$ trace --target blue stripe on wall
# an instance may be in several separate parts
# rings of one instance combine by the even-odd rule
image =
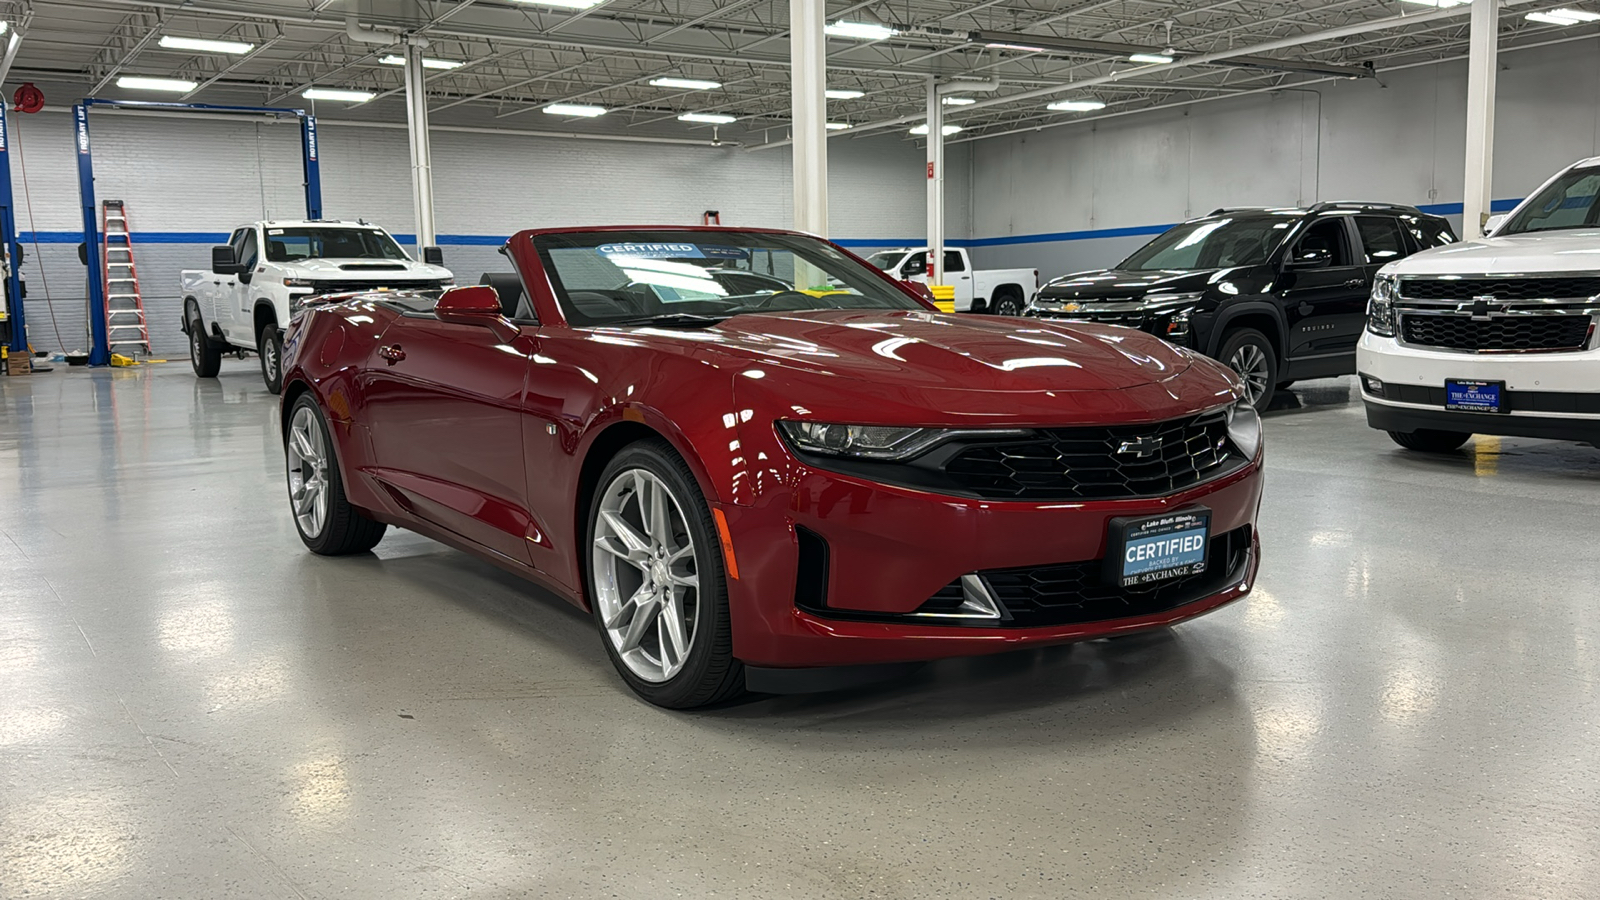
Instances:
[[[1154,235],[1167,231],[1173,224],[1154,224],[1129,227],[982,238],[947,240],[948,246],[969,248],[1063,242]],[[141,232],[134,235],[136,244],[221,244],[228,240],[230,233],[184,232]],[[75,244],[83,242],[82,233],[73,231],[19,232],[19,243]],[[500,246],[509,238],[498,235],[440,234],[437,239],[440,246]],[[834,242],[848,248],[870,248],[916,246],[923,242],[920,238],[885,239],[841,238]],[[1464,205],[1458,202],[1419,206],[1423,212],[1436,215],[1461,215]],[[1521,199],[1505,199],[1491,201],[1491,212],[1507,212],[1515,208]],[[416,245],[415,234],[393,234],[401,244]]]

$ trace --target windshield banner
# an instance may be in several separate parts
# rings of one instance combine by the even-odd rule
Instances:
[[[702,259],[708,256],[697,245],[681,243],[629,243],[602,244],[596,247],[596,251],[603,256],[641,257],[658,259],[677,258],[691,258]]]

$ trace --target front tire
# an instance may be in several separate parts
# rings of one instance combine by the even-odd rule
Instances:
[[[1244,383],[1247,401],[1259,412],[1264,412],[1273,398],[1278,380],[1279,365],[1274,347],[1264,334],[1254,329],[1241,328],[1228,333],[1219,352],[1219,359],[1235,371]]]
[[[685,461],[664,441],[649,439],[626,447],[605,467],[591,501],[586,532],[588,552],[586,586],[595,621],[608,655],[628,686],[646,701],[665,708],[686,709],[724,701],[744,692],[743,666],[733,658],[724,562],[711,513]]]
[[[261,328],[258,338],[258,355],[260,359],[263,379],[270,393],[279,395],[282,385],[282,359],[283,345],[282,334],[274,323],[269,323]]]
[[[369,551],[381,540],[387,528],[385,524],[371,520],[349,503],[344,492],[334,445],[323,415],[309,391],[299,397],[292,408],[285,436],[286,469],[292,516],[303,543],[315,554],[330,556],[349,555]]]
[[[1401,447],[1413,451],[1431,453],[1448,453],[1457,450],[1471,438],[1471,434],[1449,431],[1425,429],[1419,429],[1410,433],[1396,432],[1387,432],[1392,440]]]
[[[191,304],[188,308],[188,328],[189,348],[192,367],[197,377],[206,378],[215,378],[219,374],[222,355],[222,347],[209,339],[205,332],[204,324],[196,308]]]

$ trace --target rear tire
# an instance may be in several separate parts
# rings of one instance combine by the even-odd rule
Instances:
[[[996,291],[990,307],[994,315],[1014,317],[1022,315],[1025,303],[1022,297],[1014,290],[1003,288]]]
[[[258,355],[260,359],[263,379],[270,394],[280,394],[282,385],[282,354],[283,346],[282,335],[275,323],[269,323],[263,326],[258,337]]]
[[[287,477],[292,516],[303,543],[314,553],[327,556],[348,555],[370,551],[382,538],[388,526],[367,517],[349,503],[344,493],[335,447],[324,418],[311,393],[307,392],[295,401],[284,436]]]
[[[190,358],[193,369],[197,377],[206,378],[214,378],[219,374],[223,348],[206,335],[204,324],[196,307],[191,303],[187,308]]]
[[[1408,433],[1388,431],[1392,440],[1401,447],[1413,451],[1431,453],[1448,453],[1457,450],[1471,438],[1472,434],[1440,430],[1421,429]]]
[[[1259,412],[1265,412],[1274,395],[1279,367],[1275,349],[1267,337],[1255,329],[1241,328],[1227,333],[1217,357],[1236,372],[1244,383],[1247,401]]]
[[[725,701],[745,692],[744,669],[732,654],[731,627],[722,549],[712,515],[687,464],[662,440],[645,440],[624,448],[604,468],[590,504],[584,553],[586,591],[602,642],[617,671],[633,691],[652,704],[673,709],[687,709]]]

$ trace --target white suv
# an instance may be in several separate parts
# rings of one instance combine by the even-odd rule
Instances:
[[[1366,329],[1358,346],[1357,365],[1369,426],[1386,431],[1400,446],[1419,451],[1446,452],[1460,447],[1473,433],[1600,442],[1600,350],[1594,337],[1600,312],[1600,156],[1578,162],[1559,173],[1497,223],[1491,219],[1491,234],[1483,239],[1429,250],[1390,264],[1378,273],[1369,303]]]

